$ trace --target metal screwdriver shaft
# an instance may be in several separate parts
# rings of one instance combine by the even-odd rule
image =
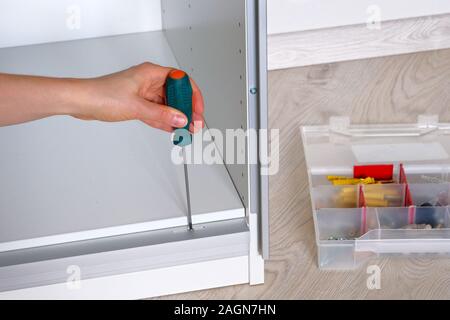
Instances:
[[[193,230],[192,217],[191,205],[190,200],[190,196],[189,179],[188,174],[187,157],[185,148],[183,148],[184,168],[185,183],[186,191],[187,202],[188,214],[187,213],[188,226],[189,230]]]

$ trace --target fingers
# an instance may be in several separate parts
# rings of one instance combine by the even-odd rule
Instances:
[[[163,124],[172,128],[181,128],[187,125],[187,117],[181,112],[171,107],[151,102],[144,99],[140,99],[139,107],[137,112],[136,119],[146,122],[158,122]]]
[[[153,102],[159,104],[164,105],[165,103],[165,98],[159,95],[155,94],[150,97],[145,97],[145,99]]]
[[[174,131],[174,128],[166,124],[160,122],[149,120],[143,120],[144,123],[154,128],[158,129],[171,133]]]
[[[185,115],[179,111],[173,108],[164,105],[160,105],[146,101],[145,105],[143,105],[139,115],[138,115],[137,119],[142,121],[152,127],[171,133],[177,128],[182,128],[187,124],[187,119]],[[204,120],[202,115],[197,113],[192,113],[192,120],[189,127],[189,132],[195,133],[199,132],[205,125]]]
[[[190,77],[191,86],[192,84],[193,94],[193,111],[201,115],[204,113],[204,100],[201,92],[195,81],[191,78]]]
[[[148,120],[143,120],[141,121],[152,127],[158,129],[171,133],[175,130],[175,128],[165,123],[159,122],[160,121]],[[190,125],[189,127],[189,131],[193,133],[196,133],[200,131],[200,129],[204,127],[204,123],[203,119],[200,115],[196,114],[193,115],[193,120]]]
[[[175,69],[170,67],[166,67],[146,62],[135,67],[141,83],[147,84],[146,85],[141,95],[146,99],[159,104],[162,104],[165,97],[164,86],[169,73]],[[204,114],[204,100],[201,92],[198,86],[194,80],[190,78],[193,91],[193,111],[200,114]]]
[[[192,121],[189,127],[189,131],[190,131],[193,133],[197,133],[200,129],[204,127],[204,120],[202,115],[194,112],[192,115]]]
[[[159,65],[148,62],[144,62],[134,67],[138,76],[144,81],[150,79],[154,81],[165,81],[168,75],[173,69],[174,68]]]
[[[95,118],[87,116],[81,115],[73,115],[71,116],[80,120],[86,121],[90,121],[95,120]]]
[[[203,116],[204,110],[204,100],[201,92],[198,86],[195,81],[191,78],[190,77],[191,86],[192,84],[193,94],[192,98],[193,108],[192,121],[189,127],[189,130],[194,133],[197,133],[200,129],[204,127],[204,120]]]
[[[139,73],[141,81],[146,85],[140,93],[142,98],[144,107],[142,107],[139,113],[138,118],[153,127],[157,127],[167,131],[172,132],[174,128],[181,128],[185,126],[187,122],[186,116],[182,113],[175,109],[165,105],[165,82],[168,75],[173,69],[149,63],[145,63],[138,66],[137,69],[143,71]],[[190,78],[192,89],[192,104],[193,108],[192,119],[189,129],[193,133],[198,132],[204,125],[203,112],[204,114],[204,100],[201,92],[198,86],[194,80]]]

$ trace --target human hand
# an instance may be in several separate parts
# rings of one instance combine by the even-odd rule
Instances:
[[[131,120],[139,120],[155,128],[170,132],[177,128],[182,128],[187,124],[187,118],[183,113],[175,109],[165,105],[165,84],[167,76],[173,69],[149,63],[144,63],[120,72],[97,78],[79,81],[79,86],[82,90],[82,101],[70,115],[85,120],[96,120],[112,122]],[[190,126],[190,132],[196,132],[204,126],[203,114],[204,110],[204,104],[202,95],[196,83],[191,79],[193,91],[193,107],[192,122]]]

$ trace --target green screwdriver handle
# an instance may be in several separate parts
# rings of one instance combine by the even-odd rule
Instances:
[[[185,127],[180,129],[176,129],[174,133],[173,144],[181,146],[186,146],[192,143],[192,137],[189,131],[189,127],[192,121],[192,98],[193,92],[189,77],[186,73],[180,70],[172,70],[169,74],[166,81],[166,99],[167,105],[180,111],[186,115],[188,121]]]

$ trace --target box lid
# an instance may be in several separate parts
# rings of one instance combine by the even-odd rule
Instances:
[[[330,172],[348,172],[354,165],[363,164],[377,164],[384,163],[395,164],[402,163],[407,166],[412,167],[418,166],[423,167],[437,166],[450,169],[450,123],[439,123],[438,116],[428,115],[419,115],[417,123],[405,124],[387,124],[351,125],[348,117],[332,117],[328,125],[305,126],[301,128],[306,160],[310,174],[326,174]]]

